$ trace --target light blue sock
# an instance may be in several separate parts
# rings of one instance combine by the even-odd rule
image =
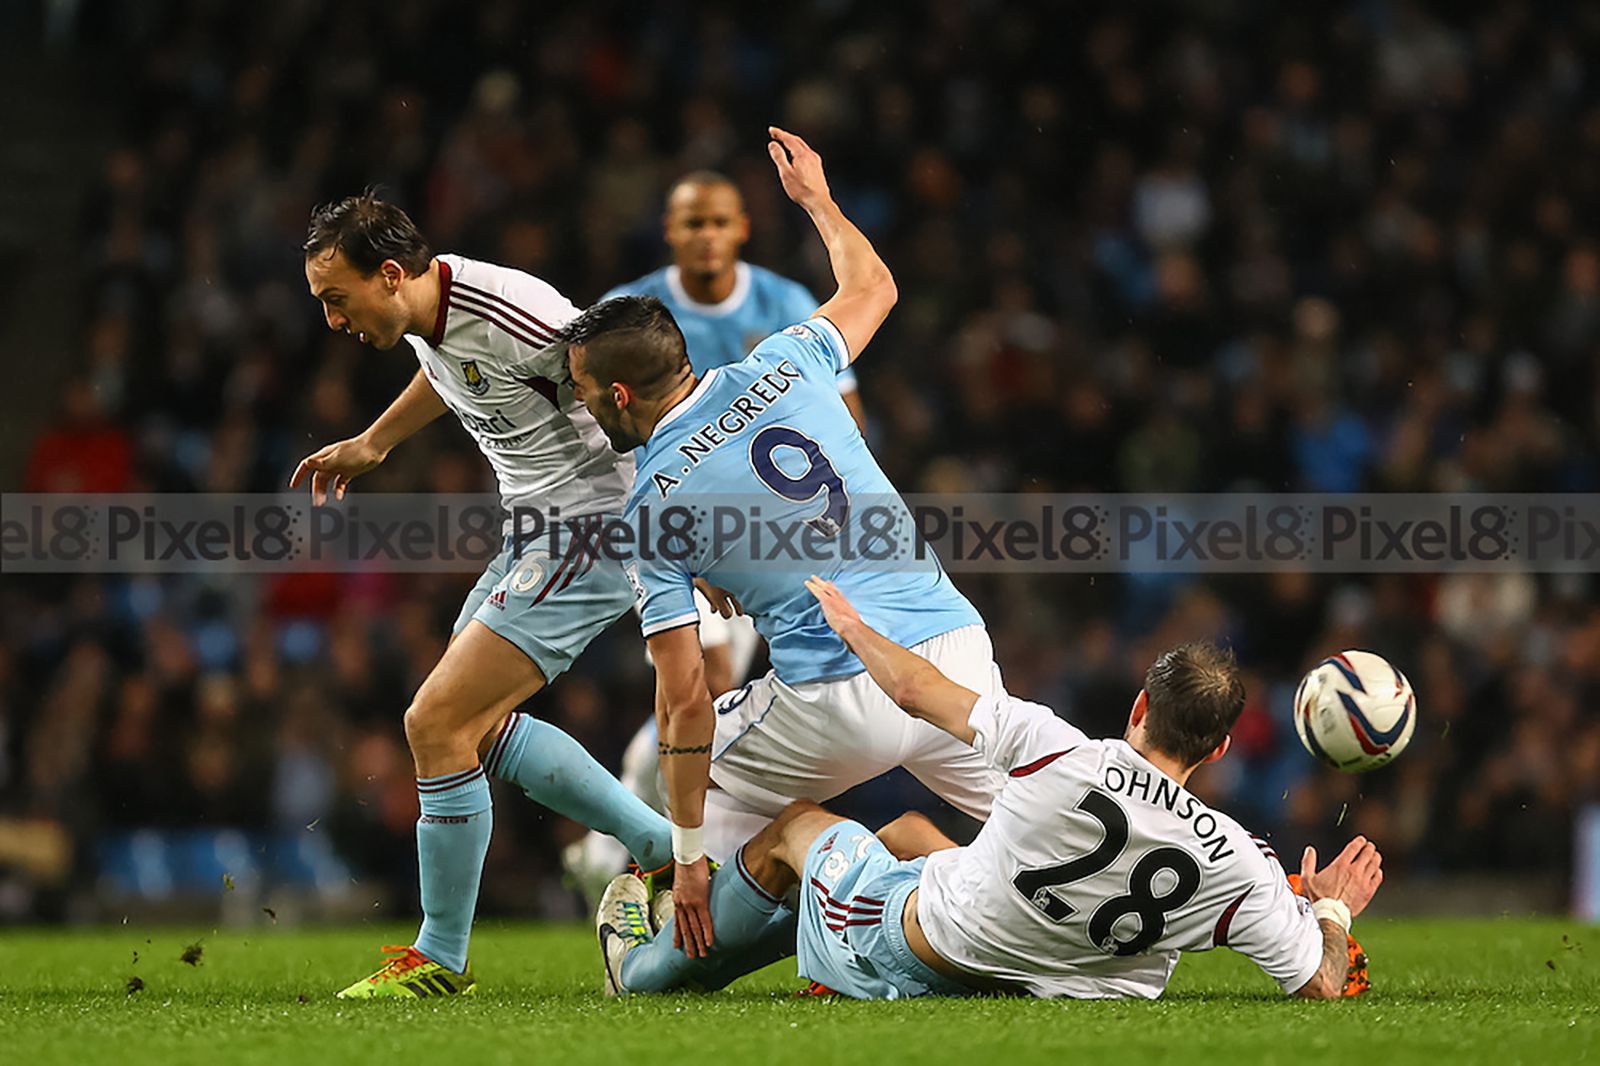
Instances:
[[[668,922],[649,944],[634,949],[625,956],[619,977],[628,992],[658,992],[686,986],[709,992],[795,952],[796,914],[758,885],[745,866],[741,849],[733,861],[719,869],[712,879],[709,899],[715,944],[706,958],[692,959],[673,946],[673,922]]]
[[[482,870],[491,835],[493,821],[489,782],[481,765],[468,771],[417,780],[421,809],[417,830],[421,901],[424,918],[414,947],[432,960],[460,973],[466,969],[469,938],[479,891]]]
[[[512,713],[489,752],[484,764],[491,775],[518,785],[531,799],[566,817],[621,841],[641,868],[648,871],[662,867],[671,857],[671,824],[631,792],[601,766],[573,738],[555,726],[521,713]]]

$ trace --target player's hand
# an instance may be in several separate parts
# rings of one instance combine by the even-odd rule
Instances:
[[[805,582],[805,586],[817,600],[830,627],[842,637],[848,639],[848,635],[863,623],[857,610],[832,582],[813,575]]]
[[[710,873],[707,859],[703,856],[693,864],[676,864],[673,882],[673,920],[674,930],[673,945],[691,958],[705,957],[713,944],[713,933],[709,905],[709,891]]]
[[[331,444],[303,458],[289,480],[289,488],[296,488],[309,475],[313,505],[320,506],[326,503],[331,493],[335,499],[342,500],[353,478],[369,471],[383,462],[387,455],[359,436]]]
[[[1339,856],[1320,871],[1316,870],[1316,851],[1308,846],[1303,855],[1300,877],[1304,896],[1313,902],[1321,898],[1341,899],[1349,908],[1352,917],[1359,915],[1369,903],[1382,881],[1381,855],[1373,843],[1358,835],[1346,847]]]
[[[800,137],[772,125],[768,131],[772,139],[768,144],[769,154],[773,160],[785,192],[797,205],[808,209],[829,202],[831,197],[819,155]]]
[[[1347,933],[1348,966],[1342,992],[1343,997],[1359,996],[1370,990],[1371,984],[1368,971],[1369,959],[1361,944],[1351,935]],[[1303,897],[1307,896],[1302,874],[1288,874],[1287,878],[1291,888],[1295,894]],[[1314,862],[1314,850],[1312,856]]]
[[[695,578],[693,583],[695,588],[704,596],[712,608],[721,618],[728,619],[745,613],[736,597],[726,590],[708,583],[702,578]]]

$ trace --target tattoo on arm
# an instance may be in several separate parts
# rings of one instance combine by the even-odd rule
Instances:
[[[679,746],[671,745],[665,742],[658,742],[658,755],[663,756],[691,755],[700,754],[709,754],[712,747],[710,743],[692,746]]]
[[[1312,981],[1308,983],[1308,989],[1315,987],[1330,993],[1333,999],[1342,996],[1349,968],[1348,935],[1337,923],[1324,919],[1319,922],[1324,938],[1324,953],[1322,963]],[[1319,998],[1314,995],[1309,998]]]

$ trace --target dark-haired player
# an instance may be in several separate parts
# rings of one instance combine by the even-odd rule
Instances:
[[[648,296],[616,297],[587,310],[562,332],[577,392],[620,453],[636,450],[637,474],[627,513],[642,546],[657,543],[668,522],[653,527],[649,516],[698,508],[707,518],[691,551],[640,551],[627,571],[637,586],[643,631],[656,665],[659,745],[674,836],[676,928],[696,956],[709,946],[707,857],[721,862],[795,799],[826,800],[900,765],[944,799],[974,818],[985,818],[1000,782],[978,755],[940,730],[901,714],[872,683],[800,582],[817,568],[846,588],[887,633],[931,659],[959,682],[984,693],[1000,687],[991,643],[979,615],[931,555],[895,562],[878,553],[887,544],[911,548],[915,534],[909,510],[873,457],[837,392],[836,377],[869,343],[898,298],[888,266],[830,196],[820,158],[798,136],[773,128],[769,152],[786,193],[809,214],[828,252],[838,289],[814,316],[766,338],[743,360],[695,375],[681,332],[663,302]],[[707,691],[693,588],[699,578],[733,593],[769,645],[773,670],[713,704]],[[773,555],[756,540],[774,527],[801,538],[803,555]]]
[[[785,327],[808,319],[821,303],[803,284],[740,258],[741,250],[750,237],[750,223],[739,188],[724,174],[703,170],[681,176],[667,191],[661,232],[671,254],[671,264],[607,291],[602,300],[624,295],[651,295],[663,301],[682,332],[692,370],[702,376],[715,367],[740,362],[756,344]],[[722,616],[701,596],[696,596],[707,686],[713,698],[743,683],[760,642],[751,620],[745,615]],[[627,865],[615,839],[593,832],[563,851],[563,866],[595,902],[612,876]],[[647,721],[625,751],[621,780],[653,806],[659,803],[656,723]],[[854,371],[848,367],[835,376],[839,394],[859,427],[866,427]]]
[[[475,989],[467,961],[468,942],[492,821],[488,774],[515,783],[537,802],[620,840],[645,870],[663,865],[671,847],[669,823],[618,783],[565,732],[513,709],[562,673],[590,640],[632,605],[632,593],[619,563],[587,551],[584,537],[570,537],[550,555],[546,539],[514,556],[510,545],[490,564],[460,610],[452,641],[405,711],[404,724],[416,767],[421,813],[417,829],[423,922],[414,945],[393,948],[387,965],[339,994],[343,997],[454,995]],[[538,507],[573,520],[620,513],[632,480],[632,460],[614,452],[573,392],[562,359],[544,350],[577,309],[552,286],[523,272],[433,251],[404,211],[368,193],[317,210],[304,246],[306,279],[330,326],[385,351],[406,341],[421,367],[407,388],[361,435],[328,446],[302,459],[289,484],[308,478],[314,503],[343,497],[352,479],[378,466],[395,446],[448,410],[453,410],[495,471],[504,507]]]
[[[643,885],[627,874],[612,883],[597,917],[608,993],[658,991],[690,984],[713,989],[773,957],[748,954],[788,913],[783,896],[798,891],[796,941],[800,975],[857,999],[891,999],[997,990],[1073,998],[1158,997],[1183,953],[1226,946],[1245,954],[1290,993],[1321,1000],[1364,989],[1364,967],[1347,932],[1382,882],[1381,855],[1360,836],[1320,871],[1309,847],[1303,857],[1297,896],[1268,848],[1184,787],[1198,766],[1222,758],[1245,698],[1232,655],[1203,642],[1170,649],[1149,668],[1122,740],[1093,740],[1046,708],[1004,694],[982,695],[949,679],[932,663],[875,632],[833,584],[813,577],[807,584],[831,626],[865,665],[873,680],[911,716],[944,730],[1006,776],[989,818],[969,847],[944,846],[923,857],[904,862],[870,831],[808,802],[797,802],[741,849],[715,880],[711,903],[718,945],[708,957],[693,960],[673,949],[665,926],[655,940],[632,919],[645,905]]]

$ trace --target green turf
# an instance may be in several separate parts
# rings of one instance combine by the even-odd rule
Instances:
[[[1101,1003],[989,1000],[867,1003],[794,1000],[794,963],[781,964],[718,995],[604,1000],[598,992],[598,955],[586,928],[484,925],[474,943],[481,993],[474,1001],[345,1003],[333,1001],[330,993],[375,966],[377,944],[409,938],[410,927],[299,931],[270,926],[248,933],[187,933],[170,929],[0,933],[0,1061],[35,1066],[53,1063],[410,1063],[744,1063],[871,1066],[884,1062],[956,1062],[971,1066],[1008,1066],[1024,1062],[1086,1064],[1155,1061],[1189,1064],[1334,1061],[1362,1066],[1399,1062],[1537,1064],[1600,1062],[1600,929],[1565,921],[1368,921],[1358,930],[1373,959],[1374,991],[1358,1003],[1320,1004],[1288,1001],[1244,959],[1224,951],[1186,958],[1162,1001]],[[184,947],[199,938],[204,952],[197,967],[179,961]],[[126,982],[137,974],[145,988],[130,995]]]

